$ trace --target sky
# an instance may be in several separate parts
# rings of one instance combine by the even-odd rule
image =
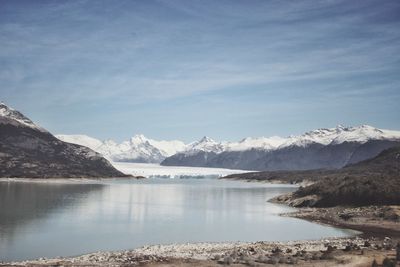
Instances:
[[[189,142],[206,135],[218,140],[238,140],[248,136],[286,136],[324,127],[368,124],[379,128],[400,130],[400,1],[361,0],[329,1],[180,0],[58,1],[2,0],[0,4],[0,100],[20,111],[54,134],[84,134],[101,139],[123,140],[140,133],[155,139],[178,139]]]

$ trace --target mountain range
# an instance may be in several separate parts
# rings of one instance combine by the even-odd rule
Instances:
[[[183,151],[188,147],[183,142],[175,140],[171,141],[158,141],[151,139],[139,134],[134,136],[129,140],[118,143],[113,140],[107,140],[103,141],[84,135],[56,135],[57,138],[63,141],[88,147],[100,153],[110,160],[120,162],[156,163],[160,163],[166,158]]]
[[[100,154],[84,146],[64,142],[58,139],[45,129],[37,125],[21,113],[9,107],[3,103],[0,103],[0,177],[53,178],[96,177],[122,177],[126,175],[117,170]]]
[[[169,166],[184,166],[211,167],[254,170],[300,170],[326,168],[340,168],[348,164],[355,163],[375,156],[383,150],[400,144],[400,131],[385,130],[366,125],[351,127],[345,127],[340,125],[334,128],[324,128],[310,131],[298,136],[281,137],[277,136],[252,138],[252,137],[245,138],[237,142],[218,142],[206,136],[200,140],[187,144],[181,141],[157,141],[141,135],[136,135],[129,140],[119,143],[112,140],[101,141],[84,135],[56,135],[60,140],[86,146],[102,154],[107,158],[114,161],[157,163]]]

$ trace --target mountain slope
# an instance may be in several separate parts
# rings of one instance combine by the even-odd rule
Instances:
[[[387,130],[383,130],[365,125],[357,127],[347,127],[339,126],[335,128],[314,130],[299,136],[290,136],[286,138],[277,137],[252,139],[248,138],[236,143],[220,143],[208,141],[209,149],[193,149],[189,146],[187,150],[183,151],[166,159],[160,164],[174,166],[191,166],[214,167],[237,169],[260,170],[301,170],[327,168],[340,168],[348,164],[358,162],[375,156],[385,149],[400,144],[400,132]]]
[[[121,177],[125,175],[117,170],[105,159],[99,154],[88,148],[81,146],[60,141],[50,133],[44,129],[36,125],[21,113],[1,103],[0,106],[0,177],[53,178],[90,177]]]

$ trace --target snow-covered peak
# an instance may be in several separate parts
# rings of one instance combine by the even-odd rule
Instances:
[[[201,143],[216,143],[216,141],[211,138],[207,136],[205,136],[198,142]]]
[[[147,141],[149,141],[149,139],[148,139],[142,134],[137,134],[130,138],[130,142],[133,144],[137,144],[136,145],[144,143]]]
[[[224,151],[225,147],[223,144],[212,139],[210,137],[204,136],[203,138],[198,141],[189,144],[185,152],[194,153],[201,151],[208,152],[212,152],[219,153],[223,151]]]
[[[364,143],[370,140],[384,140],[382,139],[391,140],[400,139],[400,132],[396,131],[384,130],[380,129],[367,125],[362,125],[358,127],[350,127],[346,128],[335,137],[332,141],[333,144],[339,144],[345,142],[357,142]]]
[[[166,141],[164,140],[159,141],[151,139],[148,139],[149,143],[160,150],[163,155],[167,157],[171,156],[177,153],[185,150],[187,146],[184,142],[177,140]]]
[[[8,106],[2,102],[0,104],[0,117],[2,117],[8,120],[8,122],[12,122],[16,125],[20,125],[25,127],[29,127],[43,132],[47,132],[45,129],[37,125],[18,111]],[[5,123],[4,121],[1,123]]]
[[[108,140],[103,141],[103,145],[112,146],[117,146],[118,144],[118,143],[111,139],[106,139]]]
[[[302,135],[298,136],[291,136],[279,147],[284,147],[293,145],[296,146],[306,146],[312,143],[322,144],[323,145],[336,144],[340,144],[346,142],[353,142],[364,143],[370,140],[396,140],[400,139],[400,132],[398,131],[383,130],[368,125],[364,125],[353,127],[346,127],[339,125],[334,128],[322,128],[307,132]]]
[[[255,138],[249,137],[245,138],[238,142],[235,142],[227,143],[227,150],[236,151],[241,151],[253,149],[258,149],[273,150],[277,148],[283,144],[286,140],[286,138],[284,138],[277,136],[274,136],[270,137],[263,137]]]

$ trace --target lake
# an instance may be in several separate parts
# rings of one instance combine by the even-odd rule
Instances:
[[[351,231],[337,229],[297,219],[277,216],[281,213],[290,211],[294,209],[279,205],[266,202],[276,195],[296,190],[291,186],[212,179],[145,179],[139,180],[124,179],[116,180],[73,182],[69,181],[51,182],[0,182],[0,260],[6,261],[61,256],[72,256],[97,251],[131,249],[150,244],[161,244],[191,242],[260,241],[274,241],[316,239],[324,237],[339,237],[351,235]]]

